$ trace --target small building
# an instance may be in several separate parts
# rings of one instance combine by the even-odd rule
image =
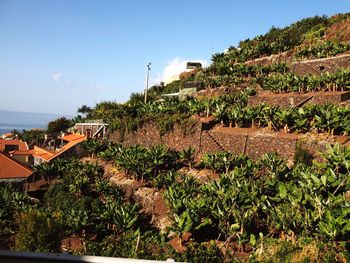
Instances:
[[[33,173],[33,172],[30,168],[15,160],[5,153],[1,152],[0,153],[0,182],[5,182],[24,187],[26,181]]]
[[[14,137],[12,133],[5,133],[1,136],[2,138],[3,139],[12,139]]]
[[[199,62],[187,62],[186,67],[186,69],[192,69],[190,70],[196,69],[200,69],[202,68],[202,64]]]
[[[34,161],[33,156],[33,150],[13,150],[15,151],[10,151],[9,154],[12,158],[25,165],[29,167],[33,165]]]
[[[64,135],[57,138],[61,140],[60,147],[54,148],[56,149],[50,149],[52,148],[47,149],[36,146],[34,146],[33,153],[34,161],[34,165],[37,165],[42,163],[49,162],[57,158],[59,158],[72,155],[77,155],[79,156],[80,151],[79,147],[78,147],[80,143],[86,140],[88,138],[84,135],[78,134],[67,134],[69,135]]]
[[[82,135],[84,135],[88,138],[95,138],[104,139],[106,135],[107,127],[108,129],[108,124],[104,123],[103,120],[97,119],[99,120],[87,120],[83,123],[76,123],[74,127],[73,126],[74,133],[78,133]]]
[[[17,150],[28,150],[29,148],[26,142],[21,141],[23,140],[13,139],[6,139],[0,138],[0,152],[9,152]]]

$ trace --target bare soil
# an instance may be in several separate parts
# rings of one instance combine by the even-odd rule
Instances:
[[[191,176],[196,179],[202,183],[207,183],[211,181],[212,180],[218,180],[219,178],[219,174],[218,174],[213,171],[209,169],[199,169],[193,168],[191,169],[187,167],[184,167],[177,171],[179,172],[179,173],[184,175]]]
[[[72,235],[67,237],[61,241],[61,246],[60,248],[62,252],[72,251],[77,252],[81,251],[83,248],[83,244],[81,240],[76,234],[72,234]]]
[[[350,20],[348,19],[341,21],[332,25],[326,32],[325,36],[323,37],[327,40],[331,40],[346,41],[350,41]]]

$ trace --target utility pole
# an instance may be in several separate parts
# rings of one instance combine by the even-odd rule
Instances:
[[[150,61],[147,65],[147,72],[146,83],[145,94],[145,98],[144,96],[145,100],[145,103],[147,103],[148,88],[149,80],[149,72],[151,69],[150,67],[151,63]]]

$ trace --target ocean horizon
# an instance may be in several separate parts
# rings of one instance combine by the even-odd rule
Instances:
[[[0,135],[13,131],[15,129],[19,131],[35,129],[46,129],[49,122],[61,117],[71,118],[72,117],[64,114],[37,113],[26,112],[8,111],[0,110]]]

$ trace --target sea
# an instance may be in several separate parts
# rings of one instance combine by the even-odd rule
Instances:
[[[21,131],[25,130],[38,129],[46,129],[49,122],[61,117],[71,118],[71,116],[55,114],[37,113],[22,112],[8,111],[0,111],[0,136],[5,133],[10,132],[15,129]]]

